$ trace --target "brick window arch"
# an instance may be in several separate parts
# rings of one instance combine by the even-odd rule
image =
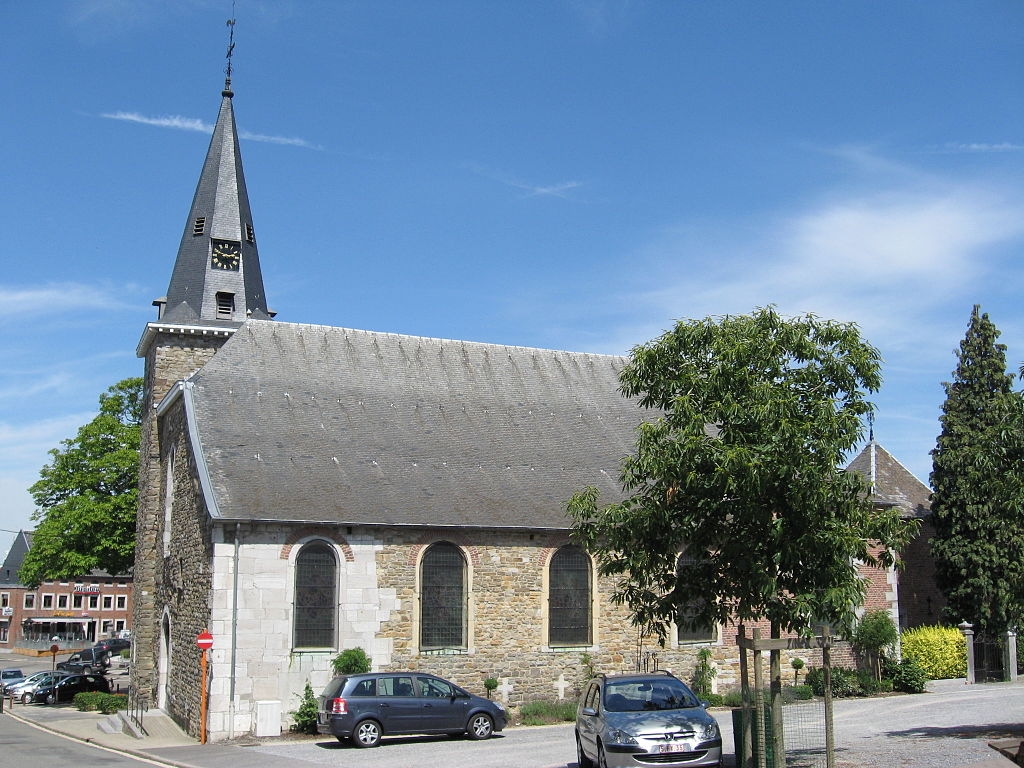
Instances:
[[[303,545],[296,557],[294,571],[293,642],[294,648],[335,648],[337,633],[337,577],[338,565],[334,548],[328,543],[321,540],[316,540]]]
[[[567,545],[558,549],[552,557],[549,567],[549,581],[548,642],[549,646],[590,645],[592,641],[592,587],[590,558],[579,546]]]
[[[449,542],[439,542],[430,546],[423,555],[420,566],[421,587],[420,610],[420,646],[422,650],[453,649],[463,649],[467,647],[467,617],[466,560],[460,548]]]

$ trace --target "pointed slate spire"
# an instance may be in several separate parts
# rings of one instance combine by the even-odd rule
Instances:
[[[166,323],[239,323],[248,318],[267,319],[273,316],[267,306],[254,229],[246,188],[233,109],[229,67],[218,117],[179,247],[166,298],[155,302],[160,308],[160,319]]]

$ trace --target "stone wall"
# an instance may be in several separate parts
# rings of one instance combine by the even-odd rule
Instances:
[[[639,640],[625,609],[610,602],[611,582],[598,581],[593,607],[594,641],[586,647],[553,648],[547,645],[546,604],[548,562],[558,547],[568,543],[564,532],[469,529],[379,529],[363,527],[268,524],[211,525],[199,494],[197,471],[183,432],[184,409],[178,402],[161,419],[166,451],[175,445],[172,553],[159,558],[154,602],[160,609],[155,646],[160,653],[160,623],[166,622],[167,654],[163,662],[154,665],[154,685],[170,714],[193,736],[199,733],[199,656],[194,637],[205,628],[215,636],[210,658],[208,738],[218,740],[253,732],[260,702],[277,707],[282,730],[288,727],[307,681],[318,694],[332,676],[330,661],[344,648],[362,647],[372,657],[375,670],[429,670],[483,695],[485,678],[498,678],[496,697],[513,706],[537,699],[573,699],[590,673],[632,670],[647,653],[656,653],[655,665],[690,680],[701,648],[709,647],[717,674],[714,688],[721,693],[739,686],[739,655],[733,626],[722,627],[717,643],[675,644],[670,637],[664,649],[652,639]],[[437,540],[454,542],[467,557],[469,647],[451,652],[421,652],[418,647],[418,565],[425,549]],[[295,558],[306,541],[331,541],[338,559],[339,609],[338,644],[331,649],[293,650],[292,615]],[[799,655],[810,666],[820,666],[820,650],[813,648],[784,653],[783,670],[788,681],[790,657]],[[848,647],[840,644],[833,653],[835,664],[853,664]]]
[[[227,738],[253,730],[258,702],[272,702],[280,709],[283,729],[292,722],[289,713],[297,708],[307,680],[318,694],[332,677],[330,662],[342,648],[361,647],[380,665],[390,662],[391,642],[379,633],[397,604],[394,589],[379,582],[376,556],[382,544],[367,530],[354,531],[337,527],[246,524],[226,527],[215,536],[210,629],[216,639],[211,659],[210,717],[208,727],[211,739]],[[320,650],[292,650],[292,608],[294,596],[294,561],[303,543],[316,539],[332,542],[337,553],[339,580],[338,647]]]
[[[160,632],[163,610],[158,601],[157,591],[164,567],[161,551],[164,517],[164,473],[160,434],[161,426],[156,416],[156,407],[175,383],[202,367],[223,344],[227,337],[222,330],[218,336],[187,335],[159,332],[146,351],[145,366],[145,393],[142,416],[140,454],[139,497],[136,528],[136,549],[133,573],[134,593],[132,625],[133,639],[131,682],[134,694],[144,697],[150,706],[156,705]]]
[[[280,711],[282,729],[288,728],[307,681],[318,694],[332,677],[331,659],[344,648],[360,647],[372,656],[375,670],[423,670],[453,680],[475,693],[484,694],[483,680],[492,676],[500,681],[496,696],[513,707],[534,699],[574,698],[590,673],[635,670],[637,655],[656,652],[656,665],[688,680],[693,676],[698,649],[709,646],[717,673],[715,688],[722,692],[739,686],[739,655],[733,626],[722,628],[719,642],[658,646],[652,638],[640,643],[624,608],[610,603],[610,582],[599,582],[594,602],[595,635],[591,646],[552,648],[546,642],[547,569],[550,557],[567,539],[557,532],[472,529],[379,529],[364,527],[241,523],[213,530],[210,630],[213,634],[208,732],[211,741],[253,732],[260,702]],[[448,541],[459,546],[467,557],[469,590],[468,647],[457,652],[421,652],[418,647],[418,578],[420,557],[430,543]],[[292,649],[292,612],[295,557],[304,543],[314,540],[333,542],[339,565],[339,641],[336,649],[299,650]],[[197,730],[195,631],[202,629],[198,609],[186,615],[182,603],[176,615],[174,642],[188,644],[188,651],[173,655],[171,682],[181,687],[172,712],[181,714],[190,733]],[[787,650],[783,659],[783,675],[791,675],[788,659],[799,654],[810,667],[821,665],[820,649]],[[849,647],[841,643],[834,652],[835,664],[852,665]],[[203,598],[196,589],[189,598],[201,606]],[[177,604],[168,590],[165,597],[170,605]]]
[[[212,575],[211,566],[213,551],[209,517],[198,489],[196,464],[184,427],[185,416],[183,403],[179,400],[161,419],[161,429],[166,438],[162,447],[167,456],[174,450],[172,469],[173,499],[169,519],[162,513],[158,555],[160,565],[155,586],[156,603],[160,612],[158,635],[161,653],[166,654],[162,672],[158,667],[157,682],[157,701],[174,720],[191,735],[196,736],[200,730],[200,652],[196,644],[198,634],[209,627],[211,622],[209,602],[211,597]],[[171,527],[168,546],[164,546],[163,529],[168,521]]]
[[[655,652],[657,665],[690,680],[701,648],[710,647],[717,674],[714,687],[721,692],[739,687],[739,656],[733,627],[722,627],[718,643],[676,644],[670,640],[663,649],[651,638],[640,644],[624,608],[609,601],[611,582],[599,582],[593,608],[595,618],[593,643],[587,647],[553,648],[546,644],[546,573],[551,555],[568,540],[562,533],[473,529],[380,529],[338,526],[245,524],[213,532],[210,629],[216,640],[211,656],[209,736],[216,741],[253,731],[258,702],[272,702],[281,713],[281,728],[288,728],[307,680],[318,694],[332,676],[330,661],[342,649],[361,647],[372,657],[374,670],[424,670],[453,680],[472,691],[483,695],[485,678],[496,677],[501,685],[494,696],[513,706],[536,699],[574,699],[589,673],[634,670],[638,653]],[[420,557],[428,545],[441,540],[459,545],[466,557],[469,592],[468,648],[455,652],[420,652],[418,648],[418,578]],[[339,565],[339,639],[336,649],[292,650],[293,561],[304,543],[316,539],[333,542]],[[819,649],[787,651],[783,663],[787,675],[791,656],[801,656],[810,667],[821,665]],[[171,684],[195,687],[192,682],[172,676]],[[848,662],[840,645],[834,654],[837,663]]]

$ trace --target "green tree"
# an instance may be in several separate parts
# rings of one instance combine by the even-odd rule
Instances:
[[[848,627],[865,593],[854,562],[888,566],[915,529],[894,511],[869,504],[863,478],[838,468],[863,433],[862,419],[874,407],[864,398],[880,386],[879,353],[861,338],[857,327],[807,316],[784,320],[771,306],[748,315],[681,321],[658,339],[636,347],[620,375],[621,392],[653,412],[638,429],[635,454],[625,460],[620,476],[625,500],[600,508],[595,488],[580,491],[569,502],[573,536],[597,558],[600,574],[617,578],[612,600],[629,607],[635,625],[664,639],[668,626],[686,605],[685,617],[696,627],[737,618],[742,621],[768,619],[776,636],[783,630],[807,632],[816,620]]]
[[[888,611],[879,609],[866,612],[857,624],[852,637],[853,645],[865,654],[874,676],[877,681],[882,679],[883,662],[890,659],[895,650],[896,644],[899,639],[899,633],[895,624]]]
[[[38,507],[32,518],[37,522],[32,545],[18,574],[20,582],[33,587],[45,580],[67,579],[85,575],[94,570],[102,570],[112,574],[127,573],[134,560],[141,413],[143,398],[142,378],[128,378],[111,387],[99,399],[100,411],[94,419],[79,429],[75,438],[63,441],[61,448],[49,451],[53,461],[41,469],[40,479],[29,489]]]
[[[332,660],[332,669],[336,675],[360,674],[371,671],[372,664],[372,660],[361,647],[355,647],[343,651]]]
[[[941,431],[932,454],[933,468],[930,480],[933,490],[931,506],[936,532],[931,541],[938,584],[947,599],[946,616],[954,622],[969,621],[982,633],[1000,632],[1019,623],[1024,614],[1024,516],[1021,511],[1024,504],[1024,443],[1021,395],[1012,391],[1013,375],[1006,370],[1005,345],[998,343],[999,330],[976,304],[957,355],[958,361],[951,383],[944,383],[946,397],[940,419]]]

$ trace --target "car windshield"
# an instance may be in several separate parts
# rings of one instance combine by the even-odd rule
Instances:
[[[691,691],[680,681],[668,679],[654,682],[637,680],[607,683],[604,693],[604,706],[607,711],[616,712],[666,710],[700,707],[699,702]]]

